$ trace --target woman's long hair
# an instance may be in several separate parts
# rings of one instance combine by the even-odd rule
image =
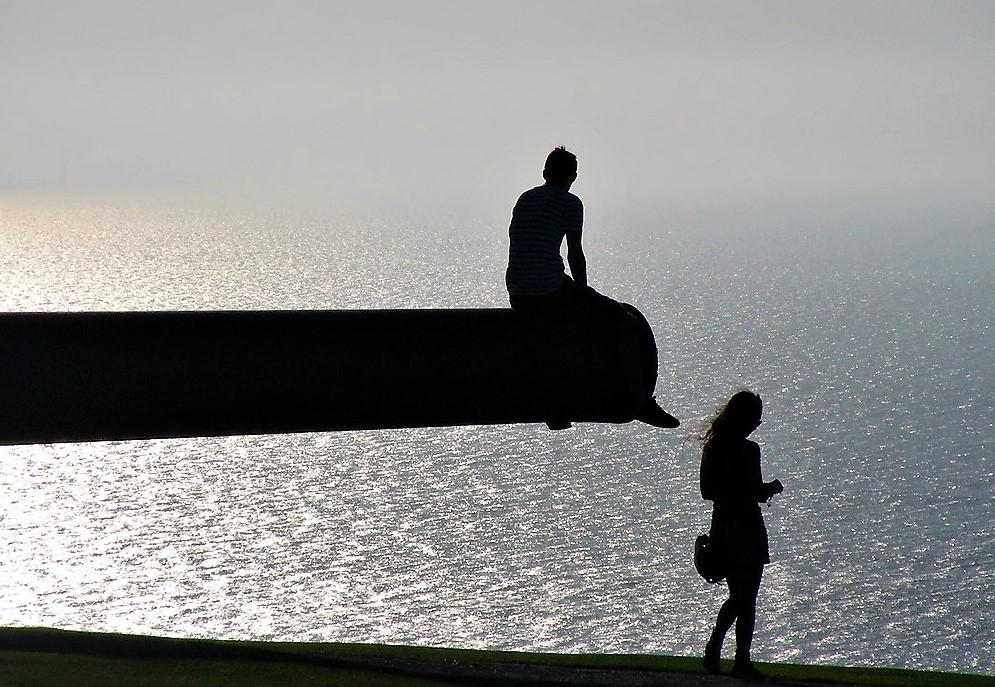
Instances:
[[[725,405],[720,408],[710,421],[706,422],[705,430],[700,439],[703,445],[707,445],[713,440],[731,432],[735,432],[745,425],[758,419],[762,413],[762,400],[758,395],[746,389],[736,392]]]

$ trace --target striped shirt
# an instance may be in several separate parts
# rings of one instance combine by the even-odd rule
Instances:
[[[515,205],[509,230],[510,242],[509,259],[506,274],[506,283],[510,296],[536,296],[550,294],[561,286],[565,274],[564,265],[560,250],[564,238],[569,231],[581,235],[583,220],[583,206],[580,199],[562,187],[547,184],[532,189],[522,194]]]

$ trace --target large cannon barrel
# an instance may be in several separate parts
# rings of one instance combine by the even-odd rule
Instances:
[[[646,320],[630,305],[613,314],[530,316],[503,309],[432,310],[18,313],[0,314],[0,444],[16,444],[536,422],[565,427],[570,422],[628,422],[651,402],[657,374],[656,344]]]

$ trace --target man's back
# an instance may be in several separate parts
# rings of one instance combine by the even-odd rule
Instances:
[[[510,296],[538,296],[553,293],[561,286],[565,273],[560,250],[564,237],[569,233],[575,233],[579,238],[583,224],[583,205],[579,198],[564,187],[547,183],[527,191],[521,195],[514,209],[509,231],[510,241],[509,260],[506,275],[506,283]]]

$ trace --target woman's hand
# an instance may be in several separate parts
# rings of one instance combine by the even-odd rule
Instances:
[[[770,482],[764,483],[764,496],[763,500],[769,502],[773,495],[781,493],[783,490],[783,486],[780,481],[776,479]]]

